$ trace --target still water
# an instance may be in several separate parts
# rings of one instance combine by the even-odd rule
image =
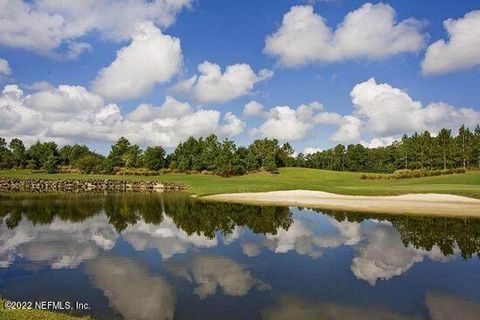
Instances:
[[[96,319],[339,319],[480,319],[480,220],[357,214],[316,211],[303,208],[263,207],[203,202],[178,194],[75,195],[0,195],[0,296],[15,301],[66,301],[88,303],[90,311],[77,310],[74,314],[90,314]]]

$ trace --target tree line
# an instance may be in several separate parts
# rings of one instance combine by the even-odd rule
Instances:
[[[280,144],[278,140],[265,138],[256,140],[248,146],[238,146],[230,139],[219,140],[217,136],[212,134],[205,138],[198,138],[191,137],[179,144],[173,152],[167,154],[162,146],[149,146],[145,150],[123,137],[113,144],[108,155],[104,156],[89,149],[86,145],[74,144],[59,148],[55,142],[42,142],[38,141],[27,149],[21,139],[15,138],[8,143],[5,139],[0,137],[0,168],[17,168],[40,169],[50,173],[56,172],[60,166],[71,167],[85,173],[114,173],[123,168],[156,171],[163,169],[170,169],[182,172],[209,172],[223,176],[241,175],[256,171],[276,172],[279,167],[304,167],[340,171],[389,173],[400,169],[443,170],[458,168],[480,168],[480,128],[478,124],[473,131],[462,125],[455,136],[450,129],[442,129],[435,137],[428,131],[407,135],[385,147],[368,148],[360,144],[338,145],[330,149],[306,155],[301,153],[295,156],[293,149],[289,143]]]
[[[360,144],[351,144],[347,146],[340,144],[330,149],[307,155],[299,154],[296,159],[296,166],[340,171],[365,172],[391,173],[397,170],[443,170],[459,168],[480,168],[480,127],[478,124],[473,131],[464,126],[460,127],[457,134],[453,135],[451,129],[441,129],[435,137],[428,130],[421,133],[416,132],[409,136],[405,135],[400,139],[385,147],[368,148]]]

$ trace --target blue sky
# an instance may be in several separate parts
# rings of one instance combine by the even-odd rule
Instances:
[[[140,145],[159,144],[171,148],[190,134],[198,136],[213,132],[243,144],[265,136],[290,141],[299,153],[309,148],[327,148],[339,143],[360,143],[373,146],[389,143],[403,133],[427,129],[434,132],[445,125],[456,129],[462,122],[472,127],[480,121],[480,5],[474,1],[404,1],[372,2],[345,0],[317,1],[209,1],[171,0],[153,1],[155,8],[139,1],[122,0],[113,5],[111,1],[89,1],[69,7],[49,0],[24,2],[12,0],[5,2],[0,18],[4,22],[0,29],[0,85],[7,88],[0,99],[0,137],[20,136],[28,143],[40,139],[51,139],[60,143],[85,142],[104,153],[110,143],[123,134]],[[203,86],[198,66],[206,61],[219,66],[222,76],[227,66],[242,65],[227,77],[209,81],[211,73]],[[264,107],[247,116],[243,106],[253,100]],[[198,80],[179,90],[178,83],[199,75]],[[352,28],[341,28],[345,18],[354,16]],[[440,40],[446,43],[435,56],[433,45]],[[449,35],[442,22],[453,18]],[[164,104],[166,96],[173,97],[169,107]],[[429,59],[429,66],[422,68],[422,61]],[[125,50],[125,56],[118,55],[116,50]],[[138,90],[126,90],[140,83]],[[273,39],[269,50],[267,43],[269,37]],[[73,44],[80,50],[67,50]],[[149,104],[138,112],[141,104]]]

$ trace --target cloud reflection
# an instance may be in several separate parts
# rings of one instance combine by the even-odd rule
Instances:
[[[264,248],[279,254],[295,251],[298,255],[307,255],[314,259],[320,258],[326,250],[343,246],[349,246],[354,249],[354,256],[351,266],[352,273],[359,279],[367,281],[373,287],[379,279],[387,280],[405,273],[416,263],[421,262],[427,257],[435,261],[448,261],[455,256],[446,257],[436,245],[429,251],[404,245],[397,230],[388,222],[371,220],[367,223],[350,222],[345,220],[340,222],[330,217],[325,219],[337,232],[327,234],[313,222],[306,215],[298,215],[293,218],[293,222],[288,231],[280,227],[276,235],[268,235],[257,241],[242,241],[241,247],[244,254],[249,257],[259,256]],[[453,251],[458,254],[458,247]]]
[[[7,267],[14,261],[16,257],[21,257],[33,262],[44,263],[50,265],[52,269],[65,268],[74,268],[84,261],[95,258],[101,250],[109,250],[113,247],[118,236],[114,228],[108,222],[106,216],[94,216],[80,223],[74,223],[57,219],[48,225],[34,225],[30,222],[26,220],[22,220],[19,226],[14,229],[8,229],[5,224],[0,224],[0,267]]]
[[[140,221],[134,225],[128,226],[122,233],[122,237],[133,246],[136,250],[140,251],[148,249],[156,249],[161,255],[163,259],[171,258],[174,254],[185,253],[191,247],[210,248],[218,245],[218,241],[216,237],[211,239],[201,234],[195,234],[189,235],[184,231],[178,228],[170,217],[165,216],[163,220],[159,225],[151,224]]]
[[[232,260],[221,256],[205,256],[195,255],[187,265],[173,264],[168,265],[172,273],[185,279],[190,282],[198,284],[194,292],[200,299],[204,299],[216,293],[217,289],[221,289],[224,294],[231,296],[239,297],[244,296],[254,287],[262,291],[270,289],[270,286],[261,280],[253,277],[247,267]]]
[[[174,314],[175,302],[174,292],[172,286],[164,279],[160,276],[156,275],[151,275],[145,266],[136,261],[127,258],[119,257],[101,257],[87,263],[87,271],[91,278],[94,285],[103,291],[105,295],[109,300],[111,306],[120,313],[127,319],[154,320],[173,319]]]

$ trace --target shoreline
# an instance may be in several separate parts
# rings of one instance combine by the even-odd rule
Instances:
[[[199,198],[204,200],[259,205],[289,206],[333,210],[340,210],[354,212],[384,213],[395,214],[407,214],[431,216],[468,217],[480,218],[480,200],[467,197],[448,194],[426,193],[413,193],[395,196],[356,196],[335,194],[320,191],[300,190],[292,190],[288,191],[278,191],[251,193],[236,193],[209,195]]]

